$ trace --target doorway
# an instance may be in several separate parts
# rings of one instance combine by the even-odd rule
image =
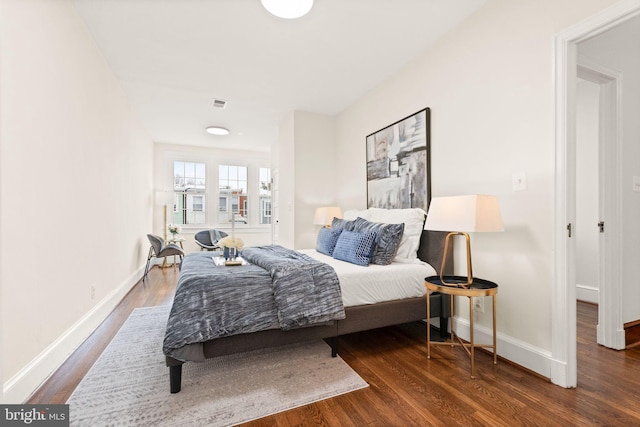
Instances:
[[[555,36],[555,156],[554,241],[554,272],[552,286],[552,330],[550,378],[552,382],[564,387],[573,387],[577,386],[576,315],[575,239],[572,239],[571,229],[576,220],[576,186],[575,177],[576,129],[575,92],[578,70],[578,44],[602,33],[640,15],[640,2],[620,2]],[[602,307],[617,303],[621,298],[620,279],[614,280],[607,278],[599,296],[599,303]],[[620,262],[620,249],[611,243],[616,239],[605,239],[603,243],[605,259],[611,256],[610,263]],[[599,320],[599,331],[606,335],[611,324],[616,322],[609,317],[622,314],[619,310],[606,310],[605,317]],[[620,236],[619,212],[613,212],[612,220],[605,235]],[[618,192],[607,190],[601,194],[619,198]],[[606,274],[617,274],[620,269],[614,268],[602,270]],[[601,197],[600,205],[608,207]],[[614,145],[619,155],[618,141]],[[601,161],[611,161],[610,157]],[[617,209],[617,203],[612,207]],[[607,165],[608,170],[613,170]]]
[[[579,79],[576,88],[576,218],[575,229],[576,255],[576,290],[577,300],[597,305],[599,301],[599,290],[601,286],[599,274],[601,269],[600,262],[600,252],[599,233],[595,226],[600,220],[600,167],[599,163],[600,89],[599,84],[583,78],[578,74]]]
[[[575,246],[575,261],[566,267],[575,270],[578,299],[598,303],[597,343],[610,348],[624,349],[624,332],[622,320],[622,290],[619,286],[622,270],[620,249],[621,243],[621,187],[622,183],[620,155],[621,151],[619,134],[620,122],[620,73],[606,68],[582,57],[578,45],[578,54],[576,96],[576,138],[575,161],[576,181],[575,191],[576,203],[576,239],[567,243]],[[591,283],[581,289],[579,284],[587,282]],[[589,287],[595,290],[589,295]]]

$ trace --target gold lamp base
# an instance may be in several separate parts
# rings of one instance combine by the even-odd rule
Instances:
[[[449,232],[445,239],[444,253],[440,273],[440,279],[443,284],[450,286],[469,288],[473,282],[472,265],[470,243],[470,238],[468,233],[462,232]],[[465,237],[466,241],[467,269],[467,283],[449,283],[445,282],[444,277],[444,273],[446,265],[447,259],[448,248],[450,239],[457,235],[461,235]]]

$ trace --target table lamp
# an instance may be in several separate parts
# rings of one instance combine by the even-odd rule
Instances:
[[[325,227],[330,228],[334,217],[341,219],[343,217],[342,212],[340,207],[320,207],[316,209],[313,224],[318,225],[327,226]]]
[[[450,239],[454,236],[459,235],[465,236],[466,242],[467,266],[467,283],[461,286],[468,287],[473,283],[472,263],[469,232],[492,232],[505,231],[499,208],[497,197],[486,195],[463,195],[465,196],[435,197],[431,200],[424,229],[435,231],[448,231],[445,241],[444,253],[440,273],[440,278],[443,284],[458,286],[458,285],[445,283],[443,276],[447,260],[447,252]]]

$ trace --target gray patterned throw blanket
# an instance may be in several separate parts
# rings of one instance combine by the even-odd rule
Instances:
[[[215,338],[270,329],[292,329],[345,318],[338,278],[333,268],[306,255],[277,245],[245,248],[241,256],[252,265],[237,267],[216,266],[210,253],[200,252],[186,255],[183,260],[174,301],[168,321],[163,347],[164,354],[182,361],[203,361],[204,357],[201,343]]]

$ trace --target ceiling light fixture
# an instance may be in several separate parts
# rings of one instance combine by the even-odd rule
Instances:
[[[206,128],[206,132],[213,135],[221,135],[219,136],[227,135],[229,134],[229,130],[223,127],[215,126],[210,126]]]
[[[313,0],[260,0],[265,9],[275,16],[286,19],[294,19],[302,17],[310,11],[313,5]]]

